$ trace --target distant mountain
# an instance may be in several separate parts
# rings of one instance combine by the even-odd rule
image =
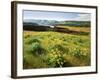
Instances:
[[[50,20],[45,20],[33,19],[28,19],[24,20],[24,23],[35,23],[39,25],[54,25],[62,23],[60,22],[62,21]]]

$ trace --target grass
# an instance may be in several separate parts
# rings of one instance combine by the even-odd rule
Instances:
[[[85,27],[73,26],[56,26],[59,27],[66,28],[70,30],[78,31],[85,32],[90,32],[90,27]]]
[[[77,35],[65,33],[56,32],[52,31],[43,31],[45,32],[41,31],[40,32],[34,31],[24,31],[23,34],[24,34],[23,39],[24,37],[24,56],[23,60],[24,62],[23,66],[25,66],[22,68],[26,69],[39,68],[44,68],[61,67],[67,67],[84,66],[89,66],[90,64],[90,55],[91,57],[90,50],[90,34],[86,35]],[[66,27],[72,30],[81,31],[81,30],[90,33],[90,29],[85,27],[77,27],[79,28],[75,27]]]

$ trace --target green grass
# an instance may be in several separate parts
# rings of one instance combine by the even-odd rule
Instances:
[[[23,32],[24,34],[24,56],[23,60],[24,62],[23,66],[25,66],[22,68],[26,69],[39,68],[45,68],[62,67],[67,67],[84,66],[89,66],[90,64],[90,55],[91,57],[90,50],[90,34],[86,35],[76,35],[64,33],[62,33],[51,31],[41,32],[29,31],[25,31]]]

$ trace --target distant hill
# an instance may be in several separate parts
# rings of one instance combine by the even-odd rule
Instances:
[[[91,22],[89,21],[64,21],[58,25],[65,26],[76,26],[79,27],[77,26],[82,27],[90,27],[91,26]]]
[[[50,26],[46,25],[47,26],[43,25],[40,25],[36,23],[28,22],[23,22],[23,30],[36,31],[44,31],[53,30]]]
[[[35,23],[39,25],[54,25],[62,23],[60,21],[52,20],[42,20],[32,19],[31,19],[24,20],[24,23]]]

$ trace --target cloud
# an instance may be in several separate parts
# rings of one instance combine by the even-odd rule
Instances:
[[[75,20],[80,21],[90,21],[91,19],[91,15],[89,14],[78,14],[78,17],[75,18]]]
[[[91,21],[91,14],[86,13],[88,14],[84,13],[76,13],[78,14],[74,13],[72,14],[71,15],[64,19],[62,20],[71,21]],[[72,18],[72,16],[73,16],[73,17]]]

